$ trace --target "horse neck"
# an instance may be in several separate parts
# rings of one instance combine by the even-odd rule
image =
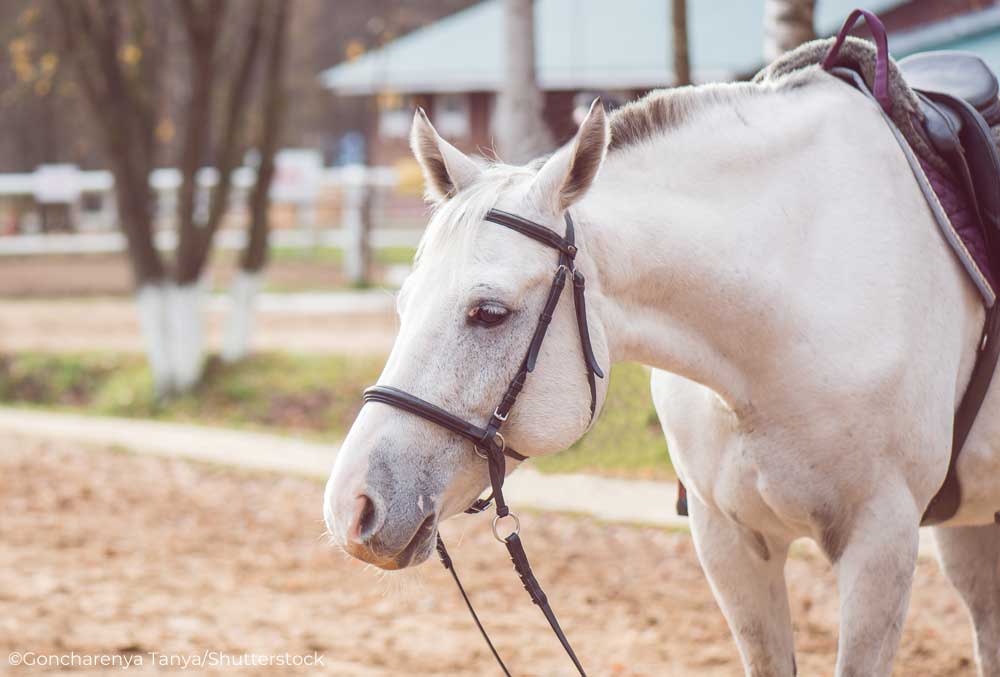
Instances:
[[[798,328],[808,324],[809,305],[793,298],[788,289],[801,282],[807,229],[834,227],[830,222],[844,216],[833,209],[821,217],[814,206],[835,199],[833,187],[816,186],[816,158],[838,155],[825,145],[837,142],[825,127],[834,124],[823,102],[782,112],[776,94],[764,99],[705,113],[703,121],[664,133],[658,140],[611,153],[595,186],[576,210],[588,257],[589,275],[598,279],[595,302],[607,335],[612,361],[637,361],[690,378],[718,392],[738,414],[756,400],[754,392],[774,379]]]

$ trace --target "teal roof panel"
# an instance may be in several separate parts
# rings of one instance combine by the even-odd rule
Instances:
[[[535,0],[539,84],[545,89],[624,89],[662,86],[674,82],[668,0]],[[503,9],[501,0],[487,0],[397,39],[380,49],[324,71],[319,77],[326,87],[345,94],[494,91],[500,88],[503,74]],[[763,0],[688,0],[689,45],[693,78],[698,82],[726,80],[755,71],[762,64]],[[822,33],[834,32],[859,0],[818,0],[816,22]],[[868,0],[864,4],[875,12],[900,4],[900,0]]]

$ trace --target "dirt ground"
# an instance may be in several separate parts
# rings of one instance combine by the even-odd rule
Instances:
[[[8,256],[0,258],[0,296],[11,298],[106,295],[129,295],[132,291],[132,278],[127,258],[121,253],[95,254]],[[280,260],[271,262],[267,269],[267,283],[277,289],[328,289],[342,287],[345,283],[341,267],[327,261],[304,258],[296,260]],[[234,272],[236,260],[231,252],[219,252],[209,272],[211,285],[226,289]],[[376,268],[376,275],[382,271]]]
[[[497,672],[445,571],[435,561],[403,574],[385,575],[333,551],[326,543],[320,516],[322,484],[119,453],[7,438],[0,453],[0,673],[25,674],[40,670],[5,666],[10,651],[65,655],[112,655],[144,658],[130,673],[158,672],[147,652],[191,658],[212,651],[296,656],[321,654],[325,665],[299,670],[300,674],[369,675],[491,675]],[[527,515],[522,517],[525,545],[569,635],[592,675],[703,675],[715,677],[741,675],[737,652],[697,563],[689,535],[653,529],[605,525],[578,517]],[[444,534],[469,590],[515,675],[571,675],[540,614],[523,595],[503,550],[490,536],[487,517],[449,522]],[[964,611],[932,560],[921,560],[895,675],[973,676],[971,637]],[[835,659],[837,603],[830,567],[818,556],[803,550],[788,562],[800,676],[832,674]],[[280,674],[286,671],[275,668],[239,669],[240,674]]]
[[[131,297],[98,297],[85,299],[0,300],[0,352],[40,351],[47,352],[111,351],[116,352],[141,352],[143,348],[136,307]],[[252,346],[258,350],[278,350],[296,352],[338,353],[352,355],[385,355],[390,351],[398,326],[397,319],[391,311],[364,314],[306,314],[286,312],[257,313]],[[206,312],[206,328],[208,345],[211,350],[219,350],[225,330],[225,312]]]

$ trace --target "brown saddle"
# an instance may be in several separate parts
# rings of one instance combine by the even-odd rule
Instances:
[[[997,77],[979,57],[963,52],[940,51],[917,54],[899,61],[898,66],[907,83],[916,93],[924,118],[923,127],[933,147],[948,164],[964,188],[989,236],[1000,230],[1000,158],[990,126],[1000,124],[1000,102]]]

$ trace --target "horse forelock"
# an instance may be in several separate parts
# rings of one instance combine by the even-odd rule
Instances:
[[[489,210],[495,207],[503,194],[519,182],[530,180],[538,171],[534,164],[523,167],[495,163],[488,166],[477,180],[454,196],[438,203],[434,206],[429,223],[418,246],[415,258],[416,265],[430,256],[446,255],[465,244],[478,230]]]

